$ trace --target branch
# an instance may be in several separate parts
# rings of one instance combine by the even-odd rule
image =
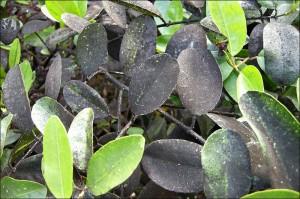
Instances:
[[[122,136],[127,132],[128,128],[130,128],[130,127],[135,120],[136,120],[136,116],[133,116],[127,124],[125,125],[116,138],[118,138]]]
[[[199,22],[202,20],[198,18],[196,19],[189,19],[180,21],[165,23],[158,25],[157,24],[157,28],[166,27],[168,27],[174,25],[183,24],[187,24]]]
[[[123,89],[119,90],[118,99],[117,116],[118,118],[117,125],[117,132],[120,133],[121,127],[121,116],[122,104],[123,90],[121,90]]]

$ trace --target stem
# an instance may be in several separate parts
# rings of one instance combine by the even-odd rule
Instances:
[[[198,19],[191,19],[179,21],[173,22],[165,23],[158,25],[157,24],[157,28],[166,27],[173,26],[171,25],[186,24],[199,22],[202,20],[200,19],[196,18]]]
[[[35,34],[44,45],[50,53],[52,52],[46,43],[40,35],[39,35],[36,31]]]
[[[116,138],[118,138],[122,136],[127,132],[128,128],[130,128],[130,127],[135,120],[136,120],[136,116],[133,116],[127,124],[125,125]]]
[[[199,135],[189,127],[184,124],[180,121],[178,120],[168,113],[164,111],[161,108],[157,110],[159,111],[159,112],[165,116],[165,117],[173,122],[182,128],[185,132],[193,137],[197,140],[199,141],[203,144],[204,144],[206,140],[201,136]]]
[[[121,89],[120,91],[119,89],[118,102],[117,117],[118,117],[117,128],[117,132],[120,133],[121,127],[121,116],[122,104],[123,90]]]

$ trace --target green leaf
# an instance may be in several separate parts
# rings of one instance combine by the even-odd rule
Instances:
[[[299,77],[296,84],[296,91],[298,103],[298,106],[300,106],[300,77]]]
[[[1,186],[1,198],[30,198],[28,199],[37,198],[46,198],[47,190],[47,188],[43,185],[36,182],[24,180],[17,180],[7,176],[2,178],[0,182]]]
[[[264,92],[264,88],[263,81],[262,77],[259,71],[255,66],[249,65],[242,69],[238,76],[236,84],[237,84],[237,95],[238,99],[245,93],[249,91],[257,91]]]
[[[30,64],[31,63],[27,60],[24,61],[19,65],[20,67],[23,79],[25,88],[25,91],[28,93],[36,77],[35,74],[34,70],[33,72]]]
[[[275,98],[268,94],[255,91],[249,91],[240,98],[239,105],[241,112],[254,131],[258,139],[260,146],[262,147],[263,155],[269,166],[269,172],[272,188],[291,188],[298,189],[300,185],[299,173],[300,151],[299,153],[300,141],[300,124],[294,116],[278,101]]]
[[[228,77],[224,82],[224,87],[226,91],[227,91],[231,98],[233,98],[236,102],[238,101],[237,94],[237,87],[236,89],[237,84],[238,72],[234,70],[233,70]]]
[[[246,42],[247,32],[247,28],[245,15],[243,10],[238,1],[207,1],[209,10],[214,23],[216,24],[221,33],[225,35],[228,39],[229,43],[228,47],[230,52],[233,56],[237,55],[241,50]]]
[[[293,190],[285,189],[271,189],[269,190],[259,191],[249,194],[246,195],[241,198],[244,199],[280,199],[284,199],[282,198],[291,199],[299,199],[300,197],[299,192]]]
[[[6,116],[6,117],[2,119],[0,124],[1,129],[0,136],[1,140],[0,138],[0,158],[2,155],[4,146],[6,137],[7,136],[7,132],[12,120],[13,116],[11,113],[10,114]]]
[[[77,15],[81,17],[85,16],[87,9],[87,0],[79,0],[81,1],[75,0],[62,1],[58,0],[45,0],[45,4],[48,11],[51,16],[58,21],[62,23],[63,23],[63,19],[62,21],[61,16],[64,13],[68,13]]]
[[[127,130],[127,134],[129,135],[138,134],[142,135],[144,133],[144,129],[143,129],[139,127],[131,127]]]
[[[79,169],[83,171],[85,171],[87,167],[88,162],[93,153],[93,126],[94,114],[93,109],[89,108],[85,108],[77,114],[72,123],[68,132],[68,136],[70,144],[72,149],[74,161],[74,165]]]
[[[70,198],[72,194],[73,188],[73,161],[71,148],[68,139],[66,130],[64,126],[60,120],[57,116],[51,116],[47,122],[45,126],[43,140],[43,175],[46,183],[52,194],[57,198]]]
[[[87,185],[90,191],[95,195],[100,195],[106,193],[113,188],[125,181],[133,172],[137,167],[142,158],[144,150],[145,140],[142,135],[132,135],[117,139],[108,143],[99,149],[91,158],[88,164],[87,179]]]
[[[9,55],[9,67],[11,68],[18,64],[19,64],[21,56],[21,47],[20,42],[18,38],[16,38],[12,43],[10,48]]]

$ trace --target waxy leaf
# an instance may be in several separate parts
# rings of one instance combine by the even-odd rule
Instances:
[[[161,106],[168,98],[171,94],[176,85],[176,83],[179,71],[179,67],[177,61],[168,54],[159,54],[151,57],[141,64],[136,70],[132,77],[129,87],[129,103],[134,114],[138,115],[142,115],[150,113]]]
[[[62,78],[62,60],[60,54],[58,54],[55,58],[50,66],[49,70],[46,77],[45,86],[45,95],[50,97],[54,99],[57,99],[58,96],[60,91]]]
[[[102,195],[123,182],[130,176],[137,167],[142,158],[144,150],[145,140],[142,135],[132,135],[117,139],[108,143],[102,147],[96,152],[92,156],[88,164],[87,179],[87,185],[90,191],[95,195]]]
[[[103,0],[105,1],[102,1],[103,6],[108,15],[111,17],[116,24],[123,28],[126,28],[127,23],[127,19],[125,7],[116,3],[107,0]]]
[[[84,29],[86,27],[91,23],[85,19],[73,14],[67,13],[63,13],[65,14],[62,14],[61,18],[66,25],[73,30],[79,33],[81,33]]]
[[[14,115],[13,120],[13,122],[20,130],[29,131],[33,128],[33,123],[30,116],[31,109],[29,104],[29,100],[25,89],[24,82],[22,77],[22,73],[19,66],[14,66],[16,67],[11,68],[7,74],[4,82],[2,86],[4,102],[9,112],[10,112]]]
[[[10,48],[9,55],[9,67],[11,68],[18,64],[19,64],[21,56],[21,47],[20,42],[18,38],[16,38],[12,43]]]
[[[119,58],[121,63],[124,67],[124,71],[127,76],[131,77],[136,70],[139,65],[151,56],[155,54],[156,39],[157,33],[157,29],[154,21],[151,17],[145,16],[139,16],[132,21],[124,34],[123,39],[121,44]]]
[[[42,134],[44,132],[44,128],[48,120],[51,116],[56,115],[60,118],[66,128],[68,129],[73,119],[73,118],[72,114],[67,111],[63,106],[53,99],[48,97],[44,97],[36,101],[32,108],[31,116],[33,121],[35,125]]]
[[[230,53],[234,56],[239,53],[245,44],[247,35],[247,28],[245,15],[243,9],[238,1],[207,1],[208,5],[209,11],[214,22],[217,26],[221,33],[227,37],[229,42],[228,48]]]
[[[264,86],[262,77],[258,69],[254,66],[249,65],[245,67],[244,67],[239,74],[236,84],[237,84],[237,95],[238,99],[244,94],[248,91],[257,91],[264,92]]]
[[[289,85],[295,83],[298,77],[300,72],[299,55],[299,32],[296,28],[291,25],[273,22],[266,25],[263,32],[263,42],[265,61],[265,72],[277,83],[283,85]]]
[[[69,28],[61,28],[56,30],[47,38],[46,43],[50,48],[55,48],[56,45],[61,42],[76,34],[76,32]]]
[[[283,105],[270,95],[263,93],[253,91],[249,91],[240,98],[239,106],[242,113],[256,134],[263,150],[263,154],[270,166],[269,169],[269,174],[273,188],[286,188],[299,189],[300,181],[298,177],[299,175],[299,168],[300,156],[299,152],[300,142],[300,124],[297,120]]]
[[[64,100],[65,98],[66,103],[70,106],[73,111],[78,112],[85,108],[89,107],[93,109],[95,115],[95,119],[102,119],[108,116],[109,112],[108,107],[104,99],[102,98],[98,92],[86,84],[80,81],[76,80],[70,80],[65,86],[63,90]]]
[[[282,198],[291,199],[299,199],[300,197],[300,193],[293,190],[285,189],[269,189],[271,190],[267,190],[255,192],[244,196],[240,199],[284,199]]]
[[[34,70],[33,72],[29,61],[27,60],[24,61],[19,65],[22,75],[24,83],[24,85],[26,93],[28,93],[32,85],[35,80],[36,76]]]
[[[72,149],[73,154],[74,164],[77,168],[83,171],[85,171],[87,167],[88,161],[92,155],[93,153],[93,126],[94,114],[92,109],[91,108],[88,108],[84,109],[76,115],[69,129],[68,134],[69,141]]]
[[[206,43],[207,41],[206,37],[205,32],[200,25],[194,24],[190,24],[192,25],[183,26],[183,28],[176,32],[173,36],[169,42],[167,46],[166,53],[170,54],[172,57],[176,58],[179,56],[180,52],[188,48],[204,49],[208,48]]]
[[[26,198],[30,199],[37,198],[37,199],[46,198],[47,192],[47,188],[43,185],[32,181],[22,180],[17,180],[7,176],[3,177],[0,181],[1,186],[0,189],[0,197],[3,198]]]
[[[211,135],[209,137],[205,143],[201,153],[201,159],[203,168],[204,176],[204,191],[207,198],[239,198],[249,192],[251,185],[251,179],[252,177],[251,172],[250,159],[248,151],[246,146],[242,139],[238,134],[234,132],[229,130],[224,130],[222,129],[215,132]]]
[[[43,175],[46,183],[49,189],[53,195],[57,198],[70,198],[72,194],[73,188],[73,161],[71,148],[68,139],[67,133],[65,128],[63,124],[57,116],[51,116],[47,122],[44,129],[43,136],[43,158],[42,163]]]
[[[265,25],[266,24],[259,24],[255,26],[250,35],[248,46],[248,50],[251,57],[257,56],[261,51],[263,48],[263,32]]]
[[[143,158],[142,163],[143,168],[151,180],[160,186],[167,190],[176,192],[189,193],[197,193],[203,190],[203,186],[202,169],[200,155],[201,146],[195,143],[183,140],[175,139],[168,139],[164,140],[158,140],[153,142],[145,149],[145,153]]]
[[[51,21],[47,20],[31,20],[24,24],[24,26],[22,28],[22,33],[23,35],[30,34],[41,31],[42,30],[46,28],[51,25]]]
[[[3,43],[7,45],[11,43],[17,36],[19,31],[20,31],[22,24],[20,21],[15,19],[16,18],[10,17],[8,18],[4,18],[0,20],[0,30],[1,34],[0,35],[0,39]]]
[[[213,109],[217,104],[221,96],[222,92],[222,79],[220,70],[213,56],[208,50],[204,49],[190,49],[185,50],[181,52],[177,60],[180,68],[179,76],[177,82],[177,91],[184,106],[188,109],[194,114],[200,115],[205,113]]]
[[[0,136],[1,140],[0,138],[0,157],[2,156],[3,150],[5,143],[5,142],[7,135],[8,129],[10,125],[13,118],[13,116],[14,115],[10,114],[8,115],[2,119],[0,123],[1,125],[0,124],[1,129]]]
[[[77,61],[81,67],[82,71],[86,76],[90,75],[98,70],[99,66],[106,63],[108,61],[107,40],[107,35],[106,31],[102,25],[97,23],[93,23],[95,24],[88,25],[81,33],[78,38],[77,45]]]

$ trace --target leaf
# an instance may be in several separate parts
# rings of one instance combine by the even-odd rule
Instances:
[[[13,123],[21,130],[26,131],[30,131],[33,127],[33,123],[30,116],[31,108],[30,110],[29,100],[27,96],[27,95],[24,84],[21,71],[19,66],[14,66],[16,67],[11,68],[7,74],[4,82],[2,86],[3,92],[3,96],[4,102],[8,111],[14,115],[13,119]]]
[[[126,28],[127,24],[127,19],[125,7],[116,3],[110,2],[112,1],[105,0],[103,1],[102,2],[103,6],[108,15],[111,17],[116,24],[123,28]]]
[[[129,87],[129,102],[132,112],[137,115],[142,115],[150,113],[161,106],[168,98],[171,94],[176,85],[179,69],[178,62],[167,54],[157,54],[159,55],[154,55],[149,58],[138,67],[132,77]]]
[[[143,129],[139,127],[131,127],[127,130],[127,134],[130,135],[138,134],[142,135],[144,133],[144,129]]]
[[[300,124],[297,120],[283,105],[270,95],[254,91],[249,91],[240,98],[239,106],[242,113],[256,134],[263,150],[263,154],[270,166],[269,169],[269,174],[273,188],[291,188],[298,189],[300,184],[298,176],[299,176],[299,169],[300,156],[299,151],[300,143],[299,139],[300,135]]]
[[[88,20],[94,19],[99,16],[99,15],[103,9],[103,6],[99,5],[102,4],[98,1],[93,1],[95,2],[90,2],[90,4],[87,10],[87,12],[84,18]]]
[[[247,33],[247,28],[245,15],[243,9],[238,1],[207,1],[208,5],[209,11],[214,22],[217,26],[221,33],[227,37],[229,42],[228,48],[233,57],[241,51],[246,41]]]
[[[142,158],[144,150],[145,141],[142,135],[132,135],[117,139],[108,143],[99,149],[91,158],[88,164],[87,179],[87,185],[89,189],[93,194],[97,196],[106,193],[113,188],[125,181],[133,172],[137,167]]]
[[[112,0],[112,2],[115,2],[119,4],[137,11],[147,15],[159,17],[161,17],[161,16],[158,10],[154,7],[152,3],[148,1],[144,1],[128,0]]]
[[[37,100],[35,104],[33,105],[31,115],[33,121],[35,125],[42,134],[44,132],[44,128],[48,120],[51,116],[56,115],[61,119],[65,127],[68,129],[73,119],[73,118],[72,114],[67,111],[63,106],[56,101],[48,97],[44,97],[38,100]]]
[[[237,102],[238,101],[237,92],[237,80],[239,73],[237,71],[233,70],[228,77],[224,82],[224,87],[225,89],[233,100]]]
[[[42,162],[43,166],[43,175],[46,183],[49,189],[53,195],[57,198],[70,198],[72,194],[73,188],[73,161],[71,148],[68,139],[67,133],[65,128],[63,124],[57,116],[51,116],[47,122],[44,129],[43,136],[43,158]]]
[[[0,35],[0,40],[6,45],[10,44],[17,36],[22,26],[22,23],[18,20],[12,17],[8,17],[10,18],[4,18],[0,20],[0,25],[1,23],[0,30],[1,34]]]
[[[97,23],[95,23],[86,27],[81,33],[78,38],[77,45],[77,61],[81,68],[83,73],[87,76],[90,75],[98,70],[99,66],[106,63],[108,61],[107,40],[107,35],[106,31],[102,25]]]
[[[196,24],[190,24],[192,25],[187,25],[185,26],[175,33],[169,42],[166,49],[166,53],[170,54],[172,57],[177,58],[182,51],[188,48],[202,49],[206,49],[207,47],[206,41],[207,43],[206,35],[202,27]]]
[[[217,62],[219,66],[222,76],[222,81],[224,82],[230,75],[233,70],[233,67],[230,65],[228,63],[225,56],[218,56],[216,59]]]
[[[142,165],[144,170],[152,181],[163,188],[170,191],[185,193],[197,193],[203,190],[202,171],[201,162],[199,154],[200,154],[201,146],[195,143],[183,140],[175,139],[169,139],[165,140],[158,140],[153,142],[145,148],[145,153],[142,161]]]
[[[22,75],[24,83],[26,93],[28,93],[32,85],[35,80],[36,76],[35,77],[35,72],[33,72],[29,61],[27,60],[23,61],[20,65],[19,64],[20,68]]]
[[[57,99],[58,96],[60,91],[62,78],[62,60],[60,54],[57,54],[49,68],[46,78],[45,85],[45,95],[54,99]]]
[[[37,20],[33,19],[35,20],[31,20],[27,22],[26,22],[22,28],[22,33],[23,35],[28,34],[30,34],[41,31],[51,25],[51,21],[47,20]]]
[[[4,146],[10,145],[11,144],[17,141],[21,136],[21,134],[17,132],[21,132],[20,131],[14,130],[8,130],[7,133]]]
[[[73,111],[78,112],[85,108],[89,107],[93,109],[95,115],[95,119],[101,119],[106,118],[109,114],[109,110],[107,105],[105,101],[96,90],[95,90],[86,84],[80,81],[76,80],[72,80],[67,83],[66,84],[63,90],[63,95],[66,102],[71,108]]]
[[[73,30],[79,33],[81,33],[84,29],[86,27],[91,23],[85,19],[81,18],[76,15],[68,13],[65,13],[61,15],[61,18],[66,25]]]
[[[269,199],[280,199],[284,198],[295,199],[299,199],[300,195],[298,194],[300,193],[293,190],[285,189],[269,189],[271,190],[267,190],[255,192],[247,195],[245,195],[241,198],[244,199],[262,199],[260,198]]]
[[[251,179],[252,177],[251,172],[250,159],[248,151],[246,146],[241,137],[236,133],[232,131],[224,129],[220,129],[211,134],[205,143],[201,153],[201,158],[204,175],[204,192],[207,198],[239,198],[243,195],[248,193],[250,189],[251,185]]]
[[[249,55],[252,57],[257,56],[263,49],[263,32],[265,25],[266,24],[257,24],[253,29],[250,35],[248,46]]]
[[[92,109],[90,108],[86,108],[77,114],[72,123],[69,129],[68,133],[68,137],[71,147],[73,153],[74,165],[79,169],[83,171],[85,171],[87,167],[88,161],[92,155],[93,153],[93,126],[94,114]]]
[[[87,5],[88,1],[86,0],[77,1],[77,0],[62,1],[56,0],[45,0],[45,4],[48,11],[51,15],[53,17],[58,21],[61,22],[63,22],[62,18],[61,20],[61,15],[64,13],[69,13],[77,15],[81,17],[83,17],[86,13],[87,9]]]
[[[124,71],[127,76],[131,77],[133,73],[137,70],[138,66],[143,62],[149,57],[155,54],[155,44],[157,33],[157,29],[154,21],[151,17],[145,16],[139,16],[132,21],[129,25],[123,37],[120,49],[119,59],[124,68]]]
[[[182,51],[177,59],[179,64],[180,70],[179,76],[177,82],[177,91],[184,106],[188,109],[194,114],[200,115],[205,113],[213,109],[217,104],[221,96],[222,92],[222,79],[220,70],[213,56],[208,50],[204,49],[187,49]]]
[[[20,42],[18,38],[16,38],[12,43],[10,48],[9,55],[9,67],[11,68],[18,64],[19,64],[21,56],[21,47]]]
[[[13,116],[11,113],[5,117],[1,120],[0,127],[1,127],[0,138],[1,138],[0,141],[0,157],[2,156],[3,150],[5,143],[6,138],[7,136],[7,132],[13,118]]]
[[[264,40],[263,41],[265,60],[265,70],[268,75],[272,78],[272,80],[281,85],[290,85],[297,81],[299,74],[300,67],[299,62],[299,31],[291,25],[273,22],[266,25],[264,29],[263,36]]]
[[[67,28],[60,28],[51,33],[51,35],[47,38],[46,43],[51,49],[56,47],[54,46],[58,45],[57,44],[67,39],[72,36],[73,36],[78,32],[71,30],[73,29]]]
[[[249,65],[244,68],[243,68],[239,74],[236,82],[237,86],[237,95],[238,99],[244,94],[249,91],[255,91],[264,92],[264,86],[262,77],[259,71],[255,66]]]
[[[46,198],[47,190],[47,188],[43,185],[32,181],[22,180],[17,180],[7,176],[2,178],[0,182],[1,186],[1,198],[26,198],[30,199],[35,198]]]

